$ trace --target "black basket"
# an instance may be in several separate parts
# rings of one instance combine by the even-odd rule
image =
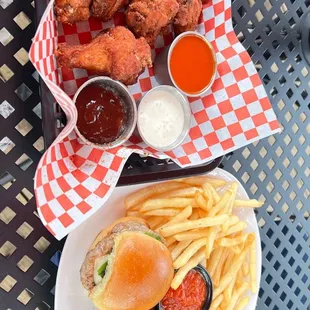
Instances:
[[[198,174],[206,173],[216,168],[221,162],[223,157],[220,157],[205,164],[189,168],[182,168],[169,159],[165,160],[161,160],[150,157],[142,157],[136,154],[132,154],[127,161],[117,185],[124,185],[148,182],[159,180],[175,178]],[[44,82],[40,79],[40,88],[42,111],[42,119],[45,148],[48,148],[58,135],[66,123],[66,119],[65,115]],[[36,0],[37,24],[38,24],[45,10],[49,0]]]

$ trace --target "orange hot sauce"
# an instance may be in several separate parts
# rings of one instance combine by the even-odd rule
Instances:
[[[196,94],[204,90],[210,83],[215,73],[216,64],[211,47],[201,38],[199,36],[189,35],[181,38],[176,44],[172,50],[169,63],[171,75],[176,85],[183,91],[189,94]]]

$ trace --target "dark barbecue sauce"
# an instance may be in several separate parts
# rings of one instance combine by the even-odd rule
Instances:
[[[91,84],[82,89],[76,100],[76,105],[78,112],[78,116],[77,127],[81,134],[88,140],[93,143],[100,144],[106,144],[115,141],[122,132],[122,125],[124,118],[124,106],[122,102],[111,89],[102,87],[98,85],[93,85]]]

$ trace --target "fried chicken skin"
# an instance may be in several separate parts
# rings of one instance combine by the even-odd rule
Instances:
[[[128,0],[93,0],[93,2],[91,8],[92,15],[102,20],[102,21],[106,21],[110,20],[117,11],[124,6],[128,4]]]
[[[150,47],[144,38],[136,39],[132,33],[126,28],[121,26],[117,26],[101,33],[88,44],[71,46],[66,43],[59,44],[58,49],[55,54],[61,67],[80,68],[92,71],[100,75],[105,75],[109,76],[113,79],[120,81],[126,85],[130,85],[136,83],[138,76],[143,72],[146,67],[152,67],[151,51]]]
[[[90,15],[90,10],[89,8],[92,1],[93,0],[56,0],[54,9],[56,17],[58,21],[63,23],[72,24],[79,21],[83,21],[88,20],[88,19]]]
[[[178,0],[179,5],[180,7],[178,12],[174,20],[173,24],[176,35],[177,34],[188,31],[193,31],[197,28],[199,18],[202,10],[202,4],[201,0]]]
[[[167,27],[173,20],[177,13],[179,9],[179,5],[177,0],[133,0],[129,6],[125,14],[127,23],[129,27],[134,33],[138,37],[144,37],[149,44],[153,44],[156,39],[158,35],[162,34],[167,28]]]

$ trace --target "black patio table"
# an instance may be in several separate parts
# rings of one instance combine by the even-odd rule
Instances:
[[[220,166],[235,175],[241,182],[250,195],[266,203],[256,214],[262,241],[263,259],[262,276],[257,309],[294,309],[299,310],[310,309],[310,254],[309,195],[310,149],[309,145],[310,67],[306,60],[310,58],[307,52],[310,47],[308,15],[310,0],[235,0],[232,5],[234,29],[239,39],[250,54],[262,80],[283,129],[282,133],[262,140],[225,156]],[[55,126],[48,118],[46,107],[42,110],[38,76],[28,59],[27,55],[36,27],[35,0],[0,0],[0,208],[0,310],[34,309],[39,310],[53,309],[55,284],[58,264],[64,242],[55,240],[42,225],[38,217],[33,192],[33,179],[36,166],[45,148],[51,141],[51,131]],[[166,170],[172,170],[170,177],[177,175],[171,162],[134,157],[126,167],[121,183],[129,183],[134,173],[155,166],[161,172],[155,178],[161,178]],[[198,168],[185,174],[207,171],[211,166]],[[46,0],[38,0],[39,6],[46,5]],[[45,136],[42,130],[42,117],[44,122]]]

